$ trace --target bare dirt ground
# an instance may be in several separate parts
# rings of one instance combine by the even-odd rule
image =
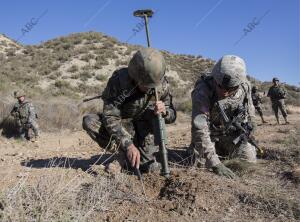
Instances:
[[[290,125],[275,125],[275,119],[272,115],[265,117],[269,124],[259,125],[256,134],[258,140],[265,151],[264,155],[256,165],[248,166],[239,165],[232,162],[227,164],[240,176],[233,180],[219,177],[205,169],[193,168],[188,168],[182,165],[180,160],[170,164],[172,168],[172,175],[170,180],[166,180],[157,174],[144,174],[145,195],[142,189],[141,183],[136,176],[122,173],[113,175],[106,173],[103,165],[115,157],[105,153],[82,131],[73,132],[67,131],[51,133],[42,133],[38,143],[25,142],[12,139],[0,138],[0,220],[5,221],[177,221],[300,221],[300,194],[299,190],[300,170],[300,150],[299,146],[300,124],[299,114],[289,115]],[[190,117],[180,114],[177,123],[168,127],[169,149],[176,150],[179,157],[182,150],[186,149],[190,141]]]

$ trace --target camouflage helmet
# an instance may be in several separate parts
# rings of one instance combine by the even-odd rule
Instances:
[[[213,78],[214,78],[218,85],[222,86],[222,88],[229,89],[235,87],[239,85],[246,80],[246,67],[245,63],[243,59],[237,56],[233,55],[225,55],[217,62],[213,68],[212,73]]]
[[[143,48],[136,52],[130,62],[128,68],[129,76],[136,81],[137,84],[140,85],[150,88],[153,88],[159,85],[165,73],[166,67],[165,61],[161,53],[157,50],[150,48]]]
[[[253,86],[252,88],[252,92],[256,92],[258,88],[256,87],[258,86]]]
[[[17,90],[15,91],[14,92],[14,98],[19,98],[26,95],[24,91],[25,90]]]
[[[274,82],[278,81],[279,83],[279,79],[276,77],[275,76],[272,80],[272,82]]]

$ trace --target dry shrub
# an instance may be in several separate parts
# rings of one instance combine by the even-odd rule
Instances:
[[[38,122],[41,128],[41,129],[45,130],[64,129],[77,129],[80,127],[81,123],[81,119],[79,113],[79,111],[76,104],[68,103],[59,103],[55,102],[57,103],[37,103],[36,106],[38,114]]]
[[[64,170],[60,170],[52,175],[43,176],[39,176],[36,182],[28,183],[29,173],[23,176],[15,186],[3,192],[0,196],[0,220],[3,221],[102,221],[106,219],[104,213],[115,209],[113,208],[124,200],[135,203],[142,203],[144,200],[142,195],[134,190],[133,181],[125,174],[118,174],[114,176],[106,175],[91,177],[87,173],[75,176],[69,175],[72,170],[64,168]],[[59,169],[53,168],[49,169],[55,171]]]
[[[238,196],[241,203],[248,205],[264,213],[268,213],[272,214],[276,217],[283,216],[290,219],[291,220],[300,218],[299,205],[297,202],[289,199],[287,197],[281,196],[278,194],[276,188],[272,187],[272,191],[267,189],[262,190],[256,194],[246,193],[240,193]]]
[[[291,105],[288,105],[287,108],[287,113],[290,114],[300,114],[300,107]]]
[[[224,161],[224,165],[232,170],[239,176],[247,175],[247,176],[252,173],[258,168],[255,164],[239,159],[229,159],[231,160],[226,160]]]
[[[81,122],[82,114],[92,112],[98,112],[101,108],[99,100],[92,102],[87,103],[83,105],[78,105],[76,101],[72,101],[67,101],[44,102],[39,101],[33,102],[38,116],[38,123],[42,131],[52,131],[58,129],[69,129],[73,130],[81,128]],[[4,103],[2,100],[0,103],[0,124],[3,134],[8,137],[15,135],[16,131],[16,126],[14,121],[9,115],[10,111],[13,107],[13,103]]]

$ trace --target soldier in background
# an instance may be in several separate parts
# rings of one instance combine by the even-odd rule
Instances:
[[[273,84],[270,88],[267,95],[271,100],[272,108],[274,112],[277,122],[277,124],[281,123],[279,121],[278,110],[279,108],[285,121],[285,124],[289,124],[288,120],[287,119],[287,113],[284,99],[286,98],[286,92],[283,86],[279,85],[279,79],[275,77],[272,79]]]
[[[144,48],[135,53],[129,64],[128,68],[124,68],[115,71],[109,80],[102,96],[104,104],[102,113],[94,114],[89,114],[83,117],[83,129],[85,129],[92,139],[96,141],[102,148],[111,149],[115,147],[118,149],[118,160],[117,164],[123,169],[132,170],[140,168],[142,172],[146,172],[154,170],[159,170],[161,166],[159,161],[158,154],[159,149],[157,141],[154,140],[154,129],[157,127],[156,114],[161,113],[167,124],[175,122],[176,116],[176,112],[173,106],[168,82],[165,76],[166,67],[164,58],[160,52],[154,49],[148,48]],[[160,101],[156,102],[154,91],[154,86],[158,91]],[[109,172],[115,166],[111,164],[106,167]]]
[[[241,121],[241,124],[249,126],[249,129],[254,129],[254,124],[255,112],[251,97],[251,89],[249,81],[246,78],[246,66],[242,58],[232,55],[224,55],[215,65],[211,74],[204,77],[196,82],[192,95],[192,143],[190,147],[196,158],[196,163],[204,163],[206,167],[211,168],[216,174],[230,178],[232,178],[236,175],[220,161],[220,156],[227,158],[237,158],[252,163],[256,163],[256,148],[247,141],[241,141],[236,144],[232,141],[238,136],[236,128],[226,129],[226,125],[217,104],[222,104],[223,109],[230,120],[238,117]]]
[[[254,86],[253,85],[251,95],[253,103],[254,106],[256,110],[259,114],[261,118],[263,124],[264,123],[268,123],[264,120],[261,104],[262,102],[260,94],[257,92],[257,88],[258,87]]]
[[[14,118],[16,121],[18,127],[17,131],[18,131],[20,137],[24,139],[31,140],[32,142],[36,142],[38,138],[39,134],[39,128],[37,122],[37,115],[35,111],[34,107],[32,103],[26,100],[25,96],[25,92],[23,90],[19,90],[14,92],[14,96],[18,101],[14,106],[11,112],[11,114]],[[34,133],[34,137],[30,139],[30,135],[29,130],[32,129]]]

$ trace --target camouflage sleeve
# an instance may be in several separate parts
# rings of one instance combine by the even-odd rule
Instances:
[[[285,87],[282,86],[283,98],[286,98],[287,94],[287,92],[285,88]]]
[[[109,134],[113,136],[122,149],[126,150],[129,145],[133,144],[132,139],[132,135],[122,126],[121,119],[121,112],[119,108],[122,102],[122,100],[117,96],[122,94],[120,87],[117,80],[111,78],[108,83],[102,95],[102,98],[104,102],[103,109],[103,123],[105,127]]]
[[[15,104],[10,113],[10,115],[16,118],[18,116],[17,109],[17,104]]]
[[[220,163],[220,161],[217,154],[216,155],[215,144],[211,140],[210,136],[209,123],[208,119],[209,117],[210,104],[209,91],[203,84],[198,87],[192,92],[192,141],[201,156],[204,156],[206,160],[206,165],[209,167],[213,167]]]
[[[36,114],[35,109],[32,103],[28,103],[28,107],[27,107],[29,112],[28,121],[28,123],[30,123],[34,122],[36,118]]]
[[[166,125],[167,124],[174,123],[176,119],[177,115],[176,116],[176,111],[173,105],[172,100],[172,96],[171,94],[169,85],[167,81],[166,80],[163,84],[163,90],[164,88],[161,98],[160,96],[160,100],[164,102],[166,109],[166,114],[162,116],[165,120]]]
[[[261,103],[262,103],[262,97],[258,92],[257,96],[258,94],[257,99],[258,97],[258,102]],[[252,101],[253,103],[253,100]]]
[[[267,95],[267,97],[271,97],[271,93],[272,89],[271,91],[272,88],[269,88]]]
[[[248,95],[247,94],[248,100],[247,99],[248,103],[248,110],[249,120],[247,121],[250,121],[253,127],[253,131],[256,127],[255,118],[255,108],[253,104],[253,102],[251,98],[251,94],[250,87],[247,93]],[[259,97],[259,101],[261,101],[261,97],[259,95],[258,99]]]

